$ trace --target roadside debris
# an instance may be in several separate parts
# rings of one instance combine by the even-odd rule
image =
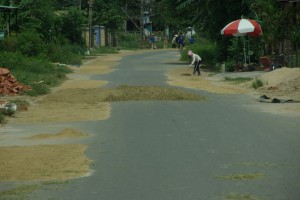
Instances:
[[[0,101],[0,111],[1,111],[8,114],[9,115],[11,115],[15,113],[17,109],[17,105],[15,103],[11,103],[8,101]]]
[[[258,100],[259,102],[268,103],[299,103],[300,101],[296,101],[292,99],[284,99],[272,98],[272,99],[265,95],[263,95],[259,97]]]
[[[8,69],[4,68],[0,68],[0,95],[12,95],[19,94],[19,92],[26,90],[31,90],[31,87],[24,85],[18,82],[16,78],[12,75]]]

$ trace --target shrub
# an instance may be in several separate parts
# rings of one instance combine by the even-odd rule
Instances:
[[[79,46],[80,45],[66,45],[62,46],[60,45],[52,44],[47,46],[46,51],[47,56],[51,62],[57,62],[67,64],[76,65],[80,65],[82,62],[82,57],[84,54],[84,48]]]
[[[203,67],[210,69],[214,69],[214,68],[216,61],[217,47],[216,43],[210,41],[206,39],[200,38],[198,38],[196,43],[190,46],[187,46],[183,52],[182,55],[181,60],[188,60],[187,51],[190,50],[199,55],[202,59]]]
[[[16,37],[8,37],[3,40],[0,40],[0,49],[3,51],[7,51],[16,52],[18,48],[18,44],[17,39]]]
[[[255,78],[256,79],[252,82],[252,86],[255,90],[256,89],[263,86],[263,82],[259,79]]]
[[[23,93],[30,95],[30,96],[34,96],[43,95],[49,93],[50,90],[48,85],[43,83],[33,83],[32,85],[31,83],[32,90],[23,91],[25,92]]]
[[[26,31],[19,33],[17,36],[18,51],[20,51],[23,55],[32,56],[36,56],[42,54],[44,49],[44,43],[37,33],[29,31]]]
[[[225,62],[225,70],[228,72],[233,72],[235,69],[236,62],[232,60],[227,60],[229,61]]]
[[[141,36],[138,34],[124,34],[119,37],[119,47],[125,49],[137,49],[146,48],[150,48],[150,44],[149,44],[148,40],[143,41],[142,39],[141,41]]]
[[[94,55],[109,54],[113,54],[118,53],[118,49],[110,47],[102,47],[98,48],[92,49],[90,51],[90,55]]]

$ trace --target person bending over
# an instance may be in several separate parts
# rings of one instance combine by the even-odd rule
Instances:
[[[195,75],[197,71],[197,73],[198,77],[201,73],[200,72],[200,67],[201,61],[202,61],[200,56],[194,53],[190,50],[189,52],[188,50],[188,55],[191,59],[192,57],[192,61],[190,65],[192,67],[194,64],[194,69],[193,74]]]

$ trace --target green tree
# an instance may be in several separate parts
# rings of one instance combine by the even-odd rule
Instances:
[[[81,2],[81,5],[83,1],[81,0],[54,0],[53,3],[54,6],[56,10],[69,9],[67,8],[73,7],[77,7],[79,8]]]
[[[55,20],[54,9],[52,0],[21,0],[18,5],[19,5],[20,10],[19,11],[19,21],[21,29],[22,30],[30,30],[36,32],[40,34],[41,38],[46,39],[48,39],[47,38],[49,34],[49,30],[54,24]]]
[[[111,31],[109,32],[116,33],[122,30],[124,21],[126,17],[124,13],[121,9],[122,4],[117,1],[115,2],[107,0],[99,0],[95,2],[93,6],[93,24],[98,25],[102,25],[107,29]]]
[[[230,43],[230,38],[222,36],[220,32],[223,27],[230,22],[237,19],[241,18],[242,15],[248,15],[249,11],[247,5],[241,0],[186,0],[181,0],[179,4],[176,9],[183,10],[190,13],[190,22],[197,28],[197,32],[202,36],[216,42],[219,51],[216,56],[219,61],[225,60],[228,55],[227,47]]]
[[[82,44],[83,40],[82,37],[83,25],[86,21],[82,15],[80,10],[76,7],[71,7],[67,10],[59,13],[58,16],[57,22],[54,30],[57,35],[61,34],[63,36],[71,42],[69,43],[78,44]]]

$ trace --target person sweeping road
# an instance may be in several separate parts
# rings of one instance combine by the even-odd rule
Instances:
[[[200,67],[201,61],[202,61],[200,56],[194,53],[190,50],[189,50],[187,55],[191,58],[192,58],[192,61],[190,65],[192,67],[194,64],[194,69],[193,74],[195,75],[197,71],[197,73],[198,77],[201,73],[200,72]]]

